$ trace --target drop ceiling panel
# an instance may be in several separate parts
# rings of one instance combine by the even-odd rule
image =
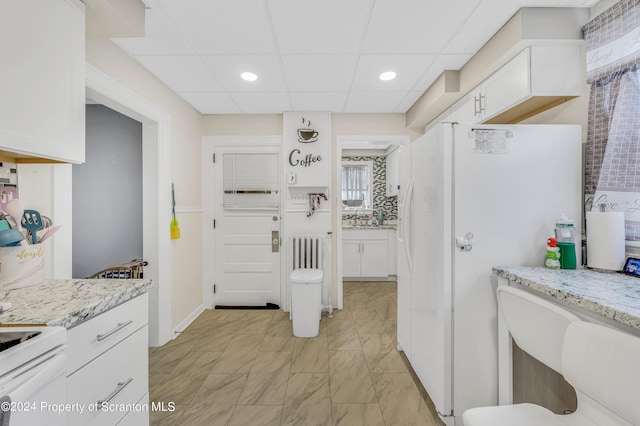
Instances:
[[[422,0],[377,0],[374,7],[363,47],[362,52],[371,54],[380,53],[424,53],[431,54],[440,52],[473,10],[479,0],[450,0],[446,1]]]
[[[403,91],[411,90],[417,81],[437,57],[434,55],[362,55],[359,59],[352,90],[357,91]],[[383,81],[379,79],[379,74],[387,71],[394,71],[397,75],[395,79],[388,81]]]
[[[268,2],[280,52],[287,54],[291,53],[310,54],[321,53],[325,54],[348,53],[357,53],[367,21],[372,2],[368,0],[353,1],[335,0],[272,0]]]
[[[324,111],[343,112],[348,94],[348,92],[292,92],[290,96],[292,103],[292,107],[294,111]]]
[[[473,54],[487,42],[496,32],[500,28],[517,12],[519,6],[510,0],[484,0],[476,9],[463,26],[450,41],[445,48],[444,52],[451,54]],[[487,22],[493,23],[489,26]]]
[[[230,92],[245,91],[263,91],[282,92],[286,91],[281,64],[276,55],[221,55],[219,56],[204,56],[203,59],[206,65],[216,77],[225,90]],[[239,75],[244,72],[252,72],[259,77],[256,81],[250,82],[243,80]]]
[[[172,89],[177,92],[202,91],[220,91],[223,89],[205,65],[200,57],[192,56],[136,56],[135,59],[148,69]]]
[[[292,110],[287,93],[256,93],[239,92],[229,94],[239,106],[242,112],[246,114],[254,114],[271,113],[274,111],[288,111]]]
[[[275,51],[269,17],[268,18],[263,0],[239,0],[227,1],[193,0],[182,1],[168,0],[157,0],[160,5],[172,18],[174,22],[180,29],[190,46],[199,54],[222,54],[271,53]]]
[[[115,43],[131,55],[145,54],[143,55],[175,55],[190,54],[194,53],[182,36],[180,32],[167,15],[159,8],[145,10],[145,37],[133,38],[119,38],[113,39]]]
[[[288,89],[292,91],[348,91],[350,87],[355,69],[357,57],[353,55],[285,55],[282,59],[284,67],[284,71],[288,84]]]
[[[221,92],[180,92],[179,95],[198,110],[201,114],[239,114],[243,112],[228,94]]]
[[[378,113],[391,112],[395,110],[397,106],[401,103],[407,92],[351,92],[348,99],[345,112],[350,113]]]

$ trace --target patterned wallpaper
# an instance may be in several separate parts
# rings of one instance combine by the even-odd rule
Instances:
[[[386,161],[385,157],[377,156],[351,156],[342,158],[343,161],[373,161],[373,209],[375,213],[381,210],[386,213],[386,220],[397,220],[397,196],[387,197],[386,194]],[[350,215],[345,215],[344,219],[350,219]]]

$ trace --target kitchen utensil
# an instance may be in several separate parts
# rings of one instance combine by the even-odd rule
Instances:
[[[61,225],[57,225],[52,227],[47,228],[45,232],[42,235],[39,240],[40,243],[42,243],[58,231],[61,227]]]
[[[40,213],[35,210],[24,210],[22,221],[22,226],[30,231],[32,244],[37,244],[38,240],[37,231],[43,227],[42,219]]]
[[[0,230],[0,247],[5,247],[18,245],[22,241],[24,240],[24,236],[19,230],[15,229]]]
[[[175,196],[174,185],[172,182],[172,216],[173,216],[172,220],[170,224],[170,231],[171,239],[179,239],[180,237],[180,231],[178,221],[176,220],[175,213]]]
[[[0,210],[5,211],[6,205],[11,201],[18,198],[18,189],[14,187],[5,186],[5,187],[0,188]]]
[[[21,223],[24,212],[24,207],[21,200],[17,198],[15,198],[8,202],[5,207],[5,210],[12,218],[14,220],[16,229],[22,233],[22,228]],[[27,245],[27,241],[24,239],[19,243],[22,245]]]

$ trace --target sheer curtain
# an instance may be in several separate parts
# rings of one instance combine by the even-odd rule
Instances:
[[[640,59],[640,0],[622,0],[584,26],[587,55],[587,80],[591,84],[585,166],[585,192],[586,210],[598,210],[600,204],[605,204],[608,211],[621,211],[625,213],[625,228],[627,240],[640,240],[640,75],[637,70]]]
[[[362,208],[370,208],[366,205],[368,198],[369,184],[368,167],[361,165],[343,165],[342,170],[342,200],[363,200]]]

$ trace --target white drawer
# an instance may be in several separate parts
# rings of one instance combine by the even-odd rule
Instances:
[[[67,363],[67,375],[74,372],[148,323],[148,295],[145,293],[81,324],[68,330]]]
[[[385,229],[378,229],[373,228],[369,229],[349,229],[343,230],[342,239],[353,239],[360,240],[371,239],[386,240],[388,237],[388,231]]]
[[[148,357],[147,353],[148,327],[144,326],[132,335],[112,348],[77,372],[67,378],[67,404],[77,404],[85,410],[81,413],[75,410],[68,414],[68,424],[82,426],[116,425],[124,416],[133,411],[132,405],[136,404],[148,391]],[[111,396],[113,397],[107,402],[108,410],[96,409],[96,402],[106,400]]]

